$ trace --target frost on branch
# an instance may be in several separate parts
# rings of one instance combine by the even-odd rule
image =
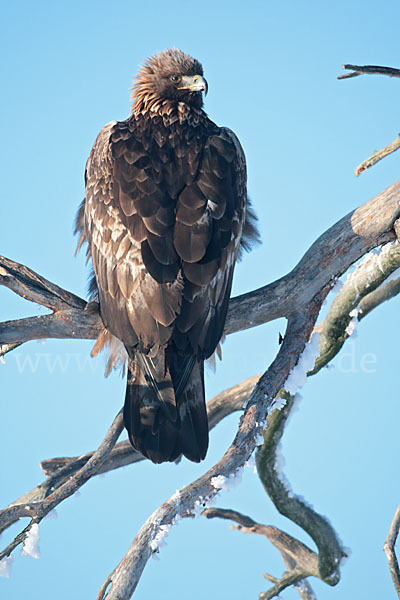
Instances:
[[[319,334],[314,332],[309,342],[304,349],[303,353],[302,353],[296,366],[291,371],[284,385],[284,389],[290,394],[294,396],[299,388],[303,387],[307,379],[307,375],[314,367],[316,359],[319,355]]]
[[[9,578],[10,578],[12,565],[14,560],[12,556],[10,555],[11,556],[4,557],[0,562],[0,577]]]
[[[39,539],[39,525],[35,522],[31,527],[31,528],[26,537],[24,541],[23,546],[21,553],[22,556],[28,556],[36,559],[40,558]]]

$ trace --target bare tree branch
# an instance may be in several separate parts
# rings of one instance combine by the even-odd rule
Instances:
[[[371,311],[384,302],[396,296],[400,293],[400,272],[397,271],[392,274],[397,276],[392,279],[390,277],[374,291],[367,295],[360,301],[359,308],[358,319],[361,320],[365,318]]]
[[[317,330],[320,334],[319,346],[320,355],[311,374],[318,372],[324,366],[339,352],[351,332],[349,325],[352,318],[359,320],[364,317],[364,307],[372,306],[370,301],[376,306],[387,299],[387,288],[378,295],[372,296],[374,292],[379,290],[381,285],[400,267],[400,242],[385,245],[380,254],[373,254],[366,256],[360,265],[349,276],[338,294],[331,304],[328,314],[323,323],[318,325]],[[361,303],[364,298],[366,303]]]
[[[233,510],[217,508],[208,508],[203,511],[202,515],[208,518],[219,518],[231,520],[239,524],[231,528],[237,529],[243,533],[263,535],[278,549],[286,565],[290,571],[291,577],[286,572],[280,580],[268,574],[264,574],[265,577],[275,584],[269,591],[260,595],[259,598],[272,598],[276,596],[287,587],[291,585],[297,585],[300,595],[303,600],[313,600],[314,596],[311,587],[307,582],[303,582],[304,585],[299,585],[300,581],[305,578],[311,576],[319,577],[318,564],[318,557],[311,549],[288,534],[273,526],[259,524],[249,517]],[[295,569],[295,576],[292,575]]]
[[[231,300],[225,328],[226,334],[247,329],[281,317],[290,317],[295,306],[306,304],[324,287],[332,283],[330,278],[340,276],[354,262],[377,245],[395,239],[394,223],[400,216],[400,180],[369,201],[344,217],[317,239],[293,270],[277,281]],[[97,304],[93,302],[89,303],[49,282],[26,267],[0,256],[0,285],[4,285],[27,299],[44,305],[54,310],[53,314],[0,323],[0,345],[25,342],[34,339],[50,338],[95,339],[103,328]],[[320,270],[323,263],[327,268]]]
[[[40,483],[15,501],[4,510],[13,508],[7,513],[0,513],[4,517],[0,521],[0,534],[20,518],[19,506],[24,511],[27,505],[31,505],[42,501],[61,487],[66,481],[72,477],[91,459],[95,452],[93,451],[78,457],[62,457],[43,460],[40,464],[47,476],[46,480]],[[260,376],[259,375],[247,379],[213,397],[207,404],[207,411],[210,430],[218,424],[222,419],[236,411],[243,411],[243,406],[249,397]],[[143,456],[132,447],[129,441],[124,441],[115,445],[102,463],[98,465],[96,472],[92,476],[101,474],[131,464],[145,460]]]
[[[395,589],[399,598],[400,598],[400,570],[395,551],[395,543],[396,543],[400,527],[400,504],[396,511],[390,527],[388,535],[386,540],[384,546],[385,553],[388,561],[391,574]]]
[[[310,535],[318,548],[319,553],[318,560],[318,577],[330,585],[336,585],[339,580],[339,566],[342,559],[346,554],[334,530],[327,519],[317,513],[299,497],[291,491],[279,470],[279,463],[277,459],[277,448],[283,433],[285,424],[295,399],[286,392],[280,392],[281,397],[286,397],[286,405],[280,410],[273,411],[267,418],[267,426],[264,432],[264,444],[258,448],[256,456],[257,471],[267,493],[280,513],[288,517]]]
[[[376,293],[389,287],[392,283],[397,284],[400,292],[400,268],[400,244],[396,242],[386,245],[380,253],[367,256],[349,277],[332,304],[326,320],[316,327],[320,334],[320,342],[321,356],[317,361],[316,367],[308,375],[315,374],[339,352],[341,345],[331,343],[325,332],[333,330],[332,323],[336,319],[336,335],[334,339],[348,337],[346,330],[351,318],[349,314],[360,298],[366,300]],[[276,467],[277,460],[276,451],[286,421],[292,408],[294,399],[282,389],[278,395],[286,400],[286,406],[281,412],[276,411],[267,417],[266,442],[258,451],[258,457],[264,452],[274,470],[259,476],[267,482],[266,490],[277,507],[286,516],[299,524],[298,514],[305,523],[311,523],[312,528],[319,532],[317,540],[310,530],[306,529],[318,543],[318,539],[322,539],[322,545],[333,545],[339,552],[334,552],[332,570],[337,569],[337,559],[340,552],[340,545],[329,523],[299,498],[295,497],[282,479]],[[234,511],[222,509],[206,509],[203,513],[207,518],[216,517],[231,519],[239,523],[243,532],[264,534],[280,551],[289,573],[285,573],[281,580],[269,575],[265,576],[276,585],[259,597],[271,598],[277,595],[286,587],[295,583],[302,598],[307,599],[316,598],[308,581],[297,581],[299,577],[315,576],[322,578],[318,566],[318,556],[313,552],[317,568],[298,568],[302,561],[297,556],[285,554],[285,550],[274,543],[274,537],[267,534],[274,530],[257,524],[252,519]],[[386,293],[374,300],[374,308],[389,297]],[[291,548],[296,549],[296,543],[302,544],[297,542],[290,541]],[[329,577],[328,584],[336,583],[336,579]],[[366,316],[360,311],[359,318]]]
[[[373,166],[378,162],[390,154],[394,152],[400,148],[400,134],[393,142],[392,142],[387,145],[383,148],[379,150],[374,152],[371,156],[362,162],[355,170],[355,175],[358,176],[363,172]]]
[[[364,74],[378,74],[385,75],[391,77],[400,77],[400,69],[382,66],[370,65],[358,66],[356,65],[346,64],[342,65],[342,69],[350,70],[355,72],[338,76],[337,79],[345,79],[358,76]]]
[[[362,75],[363,74],[379,74],[391,77],[400,77],[400,69],[388,67],[371,65],[360,66],[348,64],[344,64],[341,68],[354,71],[337,77],[337,79],[346,79]],[[397,138],[383,148],[375,152],[368,158],[361,163],[355,170],[355,175],[358,176],[363,172],[368,169],[387,156],[400,148],[400,133]]]
[[[249,458],[255,447],[255,436],[262,430],[266,411],[297,361],[310,335],[321,304],[323,295],[313,301],[306,312],[290,319],[285,337],[276,359],[260,379],[250,397],[245,413],[241,419],[238,431],[232,444],[218,463],[202,476],[163,503],[148,519],[138,533],[124,557],[107,580],[109,584],[108,588],[103,585],[98,597],[99,600],[107,596],[107,600],[119,600],[131,597],[138,583],[144,568],[149,558],[157,549],[158,541],[179,518],[191,512],[204,508],[208,500],[215,496],[219,489],[218,484],[220,477],[226,478],[233,477]]]

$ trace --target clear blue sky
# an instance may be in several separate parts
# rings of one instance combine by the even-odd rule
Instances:
[[[249,189],[261,221],[263,245],[244,260],[235,273],[234,294],[242,293],[276,279],[290,270],[317,236],[344,215],[398,179],[400,156],[393,155],[356,180],[352,171],[366,156],[395,138],[399,130],[399,80],[366,76],[346,81],[336,81],[342,63],[400,65],[398,38],[399,2],[287,2],[256,1],[150,2],[37,2],[2,3],[0,108],[2,117],[0,253],[31,267],[47,278],[80,295],[85,295],[86,273],[83,255],[75,259],[72,220],[84,194],[83,175],[85,162],[98,130],[109,120],[126,118],[129,111],[129,89],[133,75],[146,56],[171,46],[180,47],[202,61],[209,86],[205,109],[217,123],[231,127],[241,139],[248,161]],[[316,581],[318,600],[357,597],[366,600],[395,597],[383,551],[387,530],[400,497],[397,460],[399,449],[398,323],[399,301],[395,298],[362,322],[357,339],[346,344],[343,358],[306,384],[300,409],[293,417],[284,440],[285,470],[293,488],[329,518],[352,553],[343,570],[342,582],[334,589]],[[94,598],[105,577],[119,560],[148,514],[178,488],[194,479],[217,460],[232,441],[239,416],[235,415],[214,430],[206,463],[156,466],[144,463],[95,479],[57,510],[59,519],[40,524],[41,559],[20,558],[17,550],[11,579],[0,579],[0,597],[11,600],[39,595],[60,600]],[[115,375],[104,381],[102,359],[88,359],[91,342],[61,341],[27,344],[8,356],[6,365],[1,365],[1,505],[7,504],[43,479],[38,461],[54,456],[78,455],[96,447],[123,400],[125,383]],[[278,576],[284,569],[277,553],[265,540],[231,531],[227,522],[183,521],[170,534],[158,560],[149,562],[135,596],[139,600],[149,600],[161,593],[166,598],[254,598],[269,586],[261,575],[265,570]],[[267,367],[277,351],[278,332],[286,325],[281,321],[230,337],[223,347],[224,362],[207,379],[207,397]],[[276,512],[250,469],[239,488],[219,496],[218,506],[235,508],[262,522],[279,526],[311,545],[309,538]],[[0,289],[0,320],[44,313],[5,289]],[[366,353],[373,353],[377,359],[371,373],[361,369]],[[294,591],[283,594],[288,599],[297,597]]]

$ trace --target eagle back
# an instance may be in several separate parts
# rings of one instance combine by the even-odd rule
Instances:
[[[234,264],[238,251],[245,215],[246,193],[246,172],[244,156],[237,138],[230,130],[218,127],[200,111],[197,117],[181,120],[176,116],[164,117],[139,115],[122,122],[113,122],[105,126],[98,136],[87,163],[86,178],[85,228],[97,281],[102,318],[107,328],[126,345],[147,353],[157,353],[160,346],[173,345],[183,352],[189,345],[198,357],[205,358],[212,354],[222,334],[230,294]]]

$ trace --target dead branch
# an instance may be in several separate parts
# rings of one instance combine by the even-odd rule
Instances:
[[[224,333],[229,334],[256,326],[281,317],[289,317],[297,305],[309,303],[320,290],[331,283],[331,277],[343,274],[350,265],[376,246],[395,239],[394,223],[400,216],[400,180],[369,201],[344,217],[318,238],[293,270],[277,281],[231,300]],[[0,283],[27,299],[51,308],[53,314],[0,323],[0,345],[26,342],[33,339],[53,338],[84,339],[95,339],[103,329],[97,303],[89,303],[48,281],[26,267],[0,256]],[[320,264],[325,264],[327,268],[321,271]]]
[[[387,156],[400,148],[400,134],[395,140],[387,145],[383,148],[379,150],[374,152],[371,156],[362,162],[355,170],[355,175],[358,176],[363,172],[368,169]]]
[[[400,243],[396,241],[394,243],[385,245],[380,253],[366,256],[359,266],[349,276],[338,294],[331,304],[328,314],[323,323],[319,324],[317,328],[320,334],[320,339],[319,343],[320,355],[311,374],[318,372],[322,366],[326,365],[341,349],[345,341],[352,333],[351,319],[360,320],[365,316],[364,309],[372,310],[372,305],[376,306],[388,299],[388,288],[379,288],[386,281],[388,286],[391,276],[400,266]],[[377,294],[373,295],[376,290]]]
[[[179,517],[203,508],[207,501],[218,492],[219,476],[233,477],[246,461],[254,449],[256,436],[263,428],[266,412],[297,361],[311,334],[323,300],[332,286],[333,280],[347,270],[352,263],[377,245],[395,239],[394,224],[400,215],[400,181],[342,219],[319,238],[305,255],[293,271],[274,283],[232,300],[225,332],[232,333],[283,316],[288,317],[288,328],[278,355],[252,392],[235,439],[221,460],[204,475],[168,500],[150,516],[139,532],[123,559],[108,577],[99,594],[100,599],[107,593],[108,600],[129,598],[135,589],[148,558],[157,548],[157,541]],[[95,307],[55,286],[22,266],[5,259],[1,263],[0,282],[21,295],[50,307],[54,315],[0,324],[0,339],[2,344],[14,344],[41,337],[95,337],[102,326]],[[78,318],[80,330],[78,336],[71,316]],[[54,494],[61,494],[65,486],[71,485],[69,479]],[[50,497],[41,503],[46,506],[55,498]],[[50,336],[46,328],[45,317],[49,322]],[[83,473],[91,461],[94,455],[82,468]],[[19,516],[33,516],[22,511]],[[327,577],[335,578],[335,574],[327,573]],[[97,463],[96,472],[101,468]]]
[[[343,551],[330,524],[309,506],[291,492],[276,467],[277,449],[285,424],[294,404],[294,398],[282,389],[277,396],[287,401],[283,410],[275,411],[267,417],[267,428],[264,433],[265,439],[264,446],[258,449],[257,458],[262,460],[257,465],[265,469],[264,459],[268,457],[268,472],[259,472],[260,478],[266,482],[266,491],[280,512],[303,527],[313,538],[324,555],[323,561],[328,563],[328,583],[335,584],[338,580],[338,565]],[[367,256],[350,276],[339,292],[326,318],[316,329],[320,334],[320,344],[321,356],[317,361],[316,366],[308,375],[314,375],[339,352],[341,345],[337,343],[338,338],[348,338],[346,331],[351,318],[349,314],[361,297],[364,302],[382,289],[388,288],[392,283],[397,284],[400,292],[400,246],[398,241],[385,246],[380,253]],[[304,565],[303,553],[298,554],[297,548],[303,549],[303,544],[293,538],[288,544],[292,552],[286,552],[286,547],[275,543],[277,528],[257,524],[251,518],[234,511],[223,509],[206,509],[202,514],[208,518],[218,517],[233,520],[239,524],[239,529],[246,533],[258,533],[266,536],[279,550],[288,570],[280,579],[266,573],[265,577],[275,585],[259,598],[273,598],[290,585],[296,585],[301,597],[308,600],[315,598],[312,588],[304,578],[313,576],[324,579],[319,570],[319,556],[313,553],[311,565]],[[332,321],[336,321],[336,335],[333,342],[326,333],[333,330]],[[374,307],[389,298],[386,292],[374,301]],[[360,310],[358,319],[365,316]],[[332,579],[332,573],[337,574]]]
[[[387,538],[384,545],[384,549],[388,562],[392,578],[398,597],[400,598],[400,570],[395,551],[395,546],[397,539],[400,527],[400,504],[396,511],[391,524]]]
[[[313,326],[321,305],[323,296],[321,295],[315,299],[304,313],[290,319],[284,340],[277,356],[269,368],[260,379],[250,397],[244,414],[240,421],[239,429],[232,444],[218,463],[202,476],[163,503],[147,520],[138,533],[122,560],[107,578],[108,588],[104,583],[97,599],[114,600],[131,597],[138,583],[144,568],[149,558],[158,549],[158,541],[179,518],[194,511],[203,510],[210,499],[217,494],[219,488],[217,483],[220,477],[227,478],[234,477],[251,455],[255,447],[255,435],[261,432],[266,412],[291,370],[297,362],[302,351],[310,336]]]
[[[360,301],[359,308],[358,319],[361,320],[367,316],[371,311],[384,302],[396,296],[400,293],[400,271],[396,270],[385,282],[374,291],[367,295]]]
[[[337,77],[337,79],[346,79],[362,75],[363,74],[379,74],[391,77],[400,77],[400,69],[388,67],[371,65],[360,66],[348,64],[344,64],[341,68],[354,71]],[[387,156],[400,148],[400,133],[397,138],[383,148],[375,152],[368,158],[361,163],[355,170],[355,175],[358,176],[365,171]]]
[[[318,548],[318,563],[317,576],[330,585],[336,585],[340,579],[339,570],[340,562],[346,554],[334,530],[327,519],[319,514],[291,491],[279,470],[277,466],[277,448],[283,434],[285,424],[292,408],[295,399],[286,392],[281,392],[281,396],[286,397],[286,405],[280,410],[273,411],[267,418],[267,427],[264,432],[264,444],[258,448],[256,456],[257,470],[262,483],[267,493],[280,513],[287,516],[309,534]]]
[[[45,460],[40,463],[47,476],[46,480],[40,483],[15,501],[0,513],[0,534],[18,520],[21,516],[18,506],[24,514],[27,505],[31,506],[48,498],[49,494],[53,495],[65,482],[75,476],[95,453],[94,451],[77,457],[62,457]],[[242,411],[244,405],[260,376],[251,377],[213,397],[207,404],[207,410],[210,430],[218,424],[222,419],[236,411]],[[107,455],[103,462],[98,464],[96,471],[92,476],[97,475],[131,464],[145,460],[143,456],[132,447],[128,440],[115,445]]]
[[[352,73],[348,73],[338,76],[337,79],[345,79],[355,77],[364,74],[379,74],[391,77],[400,77],[400,69],[382,66],[370,65],[358,66],[356,65],[346,64],[342,65],[342,69],[354,71]]]
[[[285,563],[289,570],[279,579],[267,574],[263,574],[266,578],[275,584],[268,592],[259,595],[260,599],[264,598],[266,600],[275,597],[282,591],[289,586],[299,584],[300,581],[310,576],[319,576],[318,567],[318,556],[304,544],[300,542],[285,532],[273,526],[259,524],[249,517],[233,510],[217,508],[208,508],[203,511],[202,515],[209,519],[217,517],[234,521],[239,525],[231,527],[247,534],[257,534],[265,536],[279,551]],[[304,586],[300,586],[299,592],[302,598],[310,600],[313,596],[312,588],[308,584],[305,590]]]

